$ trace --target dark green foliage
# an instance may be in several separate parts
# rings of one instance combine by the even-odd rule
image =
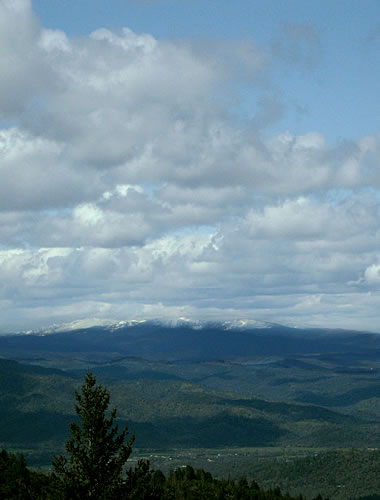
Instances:
[[[31,484],[30,474],[26,466],[24,457],[21,455],[9,455],[4,449],[0,454],[0,498],[30,498]]]
[[[210,417],[168,417],[164,419],[156,419],[154,423],[132,423],[137,435],[136,445],[145,448],[203,447],[207,448],[237,446],[262,446],[271,445],[287,432],[264,418],[249,418],[224,412]]]
[[[372,495],[360,497],[361,498],[356,500],[380,500],[380,494],[376,494]]]
[[[229,499],[238,500],[290,500],[293,498],[288,495],[283,495],[279,488],[271,489],[267,491],[261,490],[255,481],[249,483],[246,477],[241,477],[237,482],[230,479],[216,479],[209,473],[201,469],[194,469],[190,466],[186,466],[170,473],[162,491],[162,499],[165,500],[173,499],[178,500],[207,500],[212,499],[225,500]]]
[[[128,471],[125,493],[127,496],[128,500],[160,500],[163,496],[165,482],[166,480],[164,475],[159,471],[152,471],[149,466],[149,462],[144,460],[139,460],[137,467]]]
[[[322,453],[285,462],[281,461],[273,462],[265,461],[250,468],[250,472],[266,489],[278,485],[282,488],[291,491],[293,495],[301,493],[309,498],[315,496],[320,492],[337,500],[359,498],[380,492],[380,451],[374,450],[353,450],[337,451]]]
[[[276,488],[265,491],[259,488],[255,481],[249,482],[245,477],[241,477],[237,482],[230,479],[216,479],[208,472],[188,466],[172,471],[167,478],[159,471],[150,471],[149,462],[140,460],[134,469],[129,470],[125,481],[116,489],[110,489],[101,491],[93,489],[77,491],[73,489],[63,491],[57,487],[59,483],[54,475],[47,475],[29,471],[22,456],[10,455],[3,450],[0,454],[0,499],[5,500],[61,500],[65,498],[73,500],[81,498],[91,498],[102,500],[217,500],[305,500],[301,495],[296,498],[281,494],[280,488]],[[323,500],[320,495],[314,500]],[[375,498],[369,500],[378,500]]]
[[[10,454],[3,450],[0,453],[0,498],[3,500],[45,500],[58,498],[58,493],[55,488],[55,484],[51,476],[31,471],[27,468],[23,455]]]
[[[53,463],[54,469],[61,481],[64,498],[69,499],[78,499],[94,498],[98,500],[118,497],[125,488],[125,481],[123,477],[123,468],[131,453],[134,436],[125,443],[128,433],[127,427],[119,434],[118,426],[114,424],[117,409],[113,409],[107,417],[107,413],[110,399],[109,391],[96,383],[96,378],[89,372],[82,387],[81,394],[76,393],[76,402],[75,409],[80,421],[80,425],[74,422],[70,424],[71,436],[66,445],[67,456],[63,455],[54,458]]]
[[[0,413],[1,417],[0,438],[1,442],[7,442],[13,444],[18,444],[27,443],[32,440],[37,443],[51,439],[57,441],[63,440],[67,435],[67,427],[73,418],[54,411],[41,410],[31,413],[24,413],[16,411],[12,412],[10,407],[3,409]]]
[[[292,419],[292,421],[314,420],[323,421],[334,423],[340,423],[344,422],[351,423],[355,422],[355,418],[345,415],[343,415],[325,408],[316,406],[311,406],[299,404],[293,404],[285,402],[271,402],[259,399],[231,399],[229,400],[224,400],[223,403],[233,406],[252,408],[258,410],[270,412],[272,414],[277,414]]]
[[[16,362],[11,360],[6,360],[2,359],[0,365],[0,377],[2,382],[2,386],[7,388],[8,392],[16,395],[19,394],[23,394],[32,384],[30,379],[19,369],[20,365]]]

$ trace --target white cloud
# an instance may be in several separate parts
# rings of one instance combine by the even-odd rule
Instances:
[[[40,33],[40,26],[32,11],[30,0],[0,0],[0,72],[2,76],[0,80],[0,118],[12,118],[19,113],[23,112],[37,100],[49,89],[51,76],[49,67],[41,54],[38,44]]]
[[[378,264],[373,264],[371,265],[365,269],[364,276],[365,282],[369,284],[370,285],[379,285],[380,283],[380,265]]]
[[[250,211],[247,215],[246,221],[248,234],[253,238],[283,239],[302,242],[306,241],[325,240],[331,243],[338,239],[341,244],[351,238],[355,238],[359,234],[378,229],[377,212],[377,201],[372,197],[360,197],[356,200],[352,198],[337,205],[318,200],[313,202],[310,198],[301,197],[296,199],[288,200],[274,206],[267,205],[260,211]]]
[[[270,99],[262,83],[271,79],[270,52],[251,41],[206,44],[160,41],[148,34],[137,34],[126,28],[116,33],[102,28],[83,38],[70,38],[63,31],[43,29],[34,15],[29,1],[0,0],[0,58],[3,69],[0,84],[0,183],[0,307],[4,313],[4,324],[27,328],[55,322],[89,317],[186,316],[208,318],[235,317],[338,326],[360,325],[361,318],[375,314],[379,279],[378,252],[380,235],[379,212],[379,182],[380,138],[378,133],[349,142],[330,144],[321,130],[298,134],[288,130],[271,136],[262,130],[284,112],[281,101]],[[318,35],[311,27],[286,27],[286,36],[275,49],[279,58],[307,69],[317,61]],[[239,103],[234,83],[256,87],[259,109],[252,121],[239,119],[232,108]]]
[[[0,130],[0,152],[1,156],[0,171],[1,178],[0,189],[0,210],[53,208],[68,205],[99,192],[99,187],[103,184],[98,173],[92,173],[90,184],[86,178],[88,171],[83,165],[80,172],[75,164],[65,157],[66,145],[42,136],[37,136],[16,127],[6,129]]]

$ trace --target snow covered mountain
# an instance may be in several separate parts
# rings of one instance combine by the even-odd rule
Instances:
[[[140,357],[148,360],[177,361],[244,361],[271,357],[312,356],[330,353],[356,356],[364,353],[375,359],[380,358],[380,335],[346,330],[310,329],[288,327],[272,323],[239,320],[233,321],[213,322],[193,321],[186,318],[179,318],[171,321],[151,320],[131,320],[117,321],[92,319],[79,321],[62,325],[55,325],[47,329],[15,335],[0,335],[0,357],[16,359],[74,359],[108,361],[129,357]]]
[[[36,330],[28,330],[20,332],[21,334],[34,335],[45,335],[54,333],[67,332],[78,330],[85,330],[97,327],[101,327],[105,330],[115,331],[115,330],[138,326],[143,324],[153,326],[163,326],[168,328],[187,327],[195,330],[199,330],[207,328],[217,328],[223,330],[243,330],[272,328],[279,325],[267,322],[247,319],[238,319],[230,321],[213,321],[195,320],[183,317],[175,319],[169,319],[165,320],[159,319],[144,319],[118,320],[94,318],[86,318],[67,323],[49,325],[49,327]]]

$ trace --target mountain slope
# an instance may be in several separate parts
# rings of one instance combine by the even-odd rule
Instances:
[[[181,324],[173,326],[152,322],[136,323],[94,327],[47,334],[10,335],[0,336],[0,356],[17,359],[35,359],[39,357],[49,359],[75,358],[93,360],[119,359],[128,356],[135,356],[153,360],[203,361],[210,360],[241,360],[267,356],[281,356],[305,354],[342,353],[355,357],[365,355],[373,358],[380,357],[380,335],[349,331],[314,329],[298,329],[268,324],[253,328],[248,325],[242,328],[232,324],[215,324],[195,325]]]
[[[207,448],[286,445],[293,444],[314,445],[324,436],[337,434],[331,445],[339,443],[339,432],[344,436],[352,434],[351,444],[354,445],[365,438],[365,430],[360,420],[325,408],[294,403],[282,403],[270,402],[257,398],[242,397],[205,388],[198,384],[179,379],[164,380],[141,377],[133,380],[122,378],[105,378],[99,375],[98,380],[108,386],[112,395],[112,406],[117,407],[121,423],[128,423],[130,430],[136,433],[136,446],[144,448]],[[85,370],[66,372],[25,365],[7,360],[0,360],[0,445],[8,449],[46,449],[59,453],[67,436],[68,423],[74,419],[74,390],[80,386]]]

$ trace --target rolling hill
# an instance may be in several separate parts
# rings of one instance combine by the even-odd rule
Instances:
[[[111,390],[112,405],[118,408],[120,424],[128,424],[130,431],[136,433],[135,452],[139,456],[147,454],[156,466],[169,468],[189,462],[220,475],[231,473],[237,477],[243,472],[268,487],[272,480],[293,492],[316,491],[306,480],[311,477],[307,455],[325,457],[314,461],[315,479],[324,487],[318,490],[337,498],[348,498],[346,493],[354,490],[345,472],[380,462],[377,455],[368,456],[368,449],[380,448],[380,335],[338,330],[288,328],[280,325],[257,323],[190,324],[186,323],[164,324],[156,322],[124,323],[60,329],[0,336],[0,445],[10,451],[23,451],[31,465],[49,465],[53,453],[60,453],[68,436],[68,424],[74,420],[74,393],[80,386],[87,370],[91,368],[100,382]],[[324,482],[324,467],[333,461],[339,469],[339,480],[345,487]],[[371,469],[369,488],[356,488],[355,495],[374,494],[377,490],[375,475]],[[359,454],[347,454],[343,449],[356,448]],[[190,462],[195,449],[197,462]],[[328,450],[339,455],[324,455]]]

